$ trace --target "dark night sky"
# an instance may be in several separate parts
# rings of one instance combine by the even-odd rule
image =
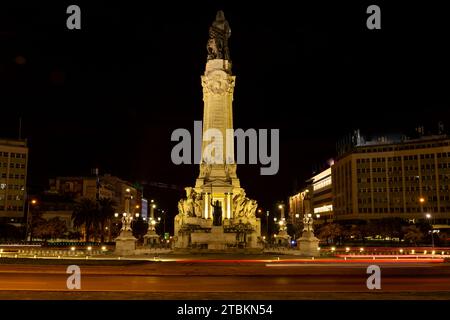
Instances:
[[[437,5],[399,2],[394,6],[378,2],[382,11],[382,30],[371,31],[366,28],[366,8],[370,3],[339,1],[306,5],[288,1],[267,2],[229,1],[223,4],[216,1],[164,2],[127,1],[122,3],[77,1],[48,3],[31,3],[0,8],[0,79],[1,91],[0,114],[1,120],[0,137],[17,137],[18,117],[23,117],[23,136],[28,138],[30,149],[30,185],[36,187],[46,184],[50,176],[89,174],[92,167],[135,181],[157,181],[185,186],[193,184],[198,171],[198,166],[176,166],[171,163],[170,152],[174,144],[170,139],[171,131],[180,127],[191,129],[195,120],[201,120],[203,107],[200,77],[204,70],[208,29],[218,9],[223,9],[232,29],[230,47],[234,73],[237,77],[234,105],[235,128],[279,128],[281,136],[280,172],[275,176],[259,176],[259,165],[240,165],[238,174],[248,195],[267,207],[275,201],[284,199],[292,192],[295,179],[301,184],[312,173],[312,169],[335,155],[335,141],[355,128],[361,128],[363,133],[404,132],[422,123],[431,131],[440,119],[450,127],[448,23],[447,11]],[[82,31],[66,30],[66,7],[71,4],[79,4],[82,12]],[[176,200],[165,201],[168,208],[175,208]],[[25,63],[17,63],[17,57],[23,57]]]

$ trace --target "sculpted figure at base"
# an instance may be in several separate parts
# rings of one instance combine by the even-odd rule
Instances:
[[[211,200],[211,205],[213,208],[213,226],[220,226],[222,223],[222,212],[220,200],[219,202],[218,200],[213,203]]]
[[[245,215],[247,218],[251,218],[255,217],[255,215],[257,208],[257,201],[255,200],[249,200],[246,204],[245,211]]]
[[[197,218],[198,218],[202,216],[203,204],[203,197],[201,193],[199,193],[195,192],[193,199],[194,207],[194,213]]]
[[[256,200],[252,200],[247,197],[246,196],[245,192],[241,189],[233,196],[233,199],[234,217],[239,218],[245,217],[248,218],[255,218],[255,214],[257,209],[257,204]]]
[[[233,203],[234,213],[234,217],[242,217],[244,216],[245,200],[246,202],[245,192],[241,190],[240,191],[236,193],[233,197]]]
[[[201,217],[202,209],[202,200],[203,198],[201,194],[196,192],[192,187],[187,187],[185,188],[186,192],[186,199],[181,199],[178,203],[178,207],[179,213],[187,217]]]

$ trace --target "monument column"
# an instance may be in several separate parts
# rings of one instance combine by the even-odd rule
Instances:
[[[260,223],[255,214],[257,207],[256,201],[247,198],[236,174],[236,165],[234,157],[233,100],[235,77],[232,72],[228,41],[231,31],[222,11],[219,11],[209,30],[209,38],[207,44],[207,60],[204,73],[201,77],[204,104],[200,171],[194,187],[195,194],[201,194],[203,199],[197,198],[193,200],[190,192],[186,192],[186,199],[179,200],[179,213],[175,219],[176,227],[176,248],[204,249],[205,245],[209,250],[227,250],[236,246],[237,242],[237,236],[243,232],[236,230],[244,230],[249,240],[246,244],[246,249],[253,249],[260,250],[258,239],[260,235]],[[191,213],[191,201],[198,206],[203,206],[201,215],[193,217]],[[221,215],[221,221],[217,218]],[[235,193],[236,199],[232,198]]]

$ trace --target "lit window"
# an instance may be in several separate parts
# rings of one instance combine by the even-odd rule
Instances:
[[[331,205],[325,205],[320,207],[314,208],[314,213],[329,212],[333,210],[333,206]]]

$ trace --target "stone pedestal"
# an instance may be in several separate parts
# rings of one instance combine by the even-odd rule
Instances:
[[[276,244],[281,245],[290,246],[291,236],[289,236],[286,230],[281,230],[276,236],[275,238]]]
[[[123,256],[129,255],[133,255],[135,254],[136,246],[136,241],[137,239],[133,236],[131,231],[126,230],[128,231],[123,230],[120,234],[115,240],[116,244],[115,250],[115,254]]]
[[[300,251],[300,255],[303,256],[313,257],[317,257],[320,255],[319,252],[318,248],[319,244],[319,239],[314,236],[313,232],[309,231],[304,231],[301,238],[297,239],[297,244]]]
[[[156,230],[149,230],[145,236],[144,234],[144,245],[151,246],[152,246],[156,245],[160,243],[160,236],[154,231]]]
[[[210,232],[197,232],[191,233],[191,243],[194,245],[210,250],[226,250],[228,244],[233,245],[236,241],[236,237],[234,233],[225,233],[222,226],[212,226]]]

